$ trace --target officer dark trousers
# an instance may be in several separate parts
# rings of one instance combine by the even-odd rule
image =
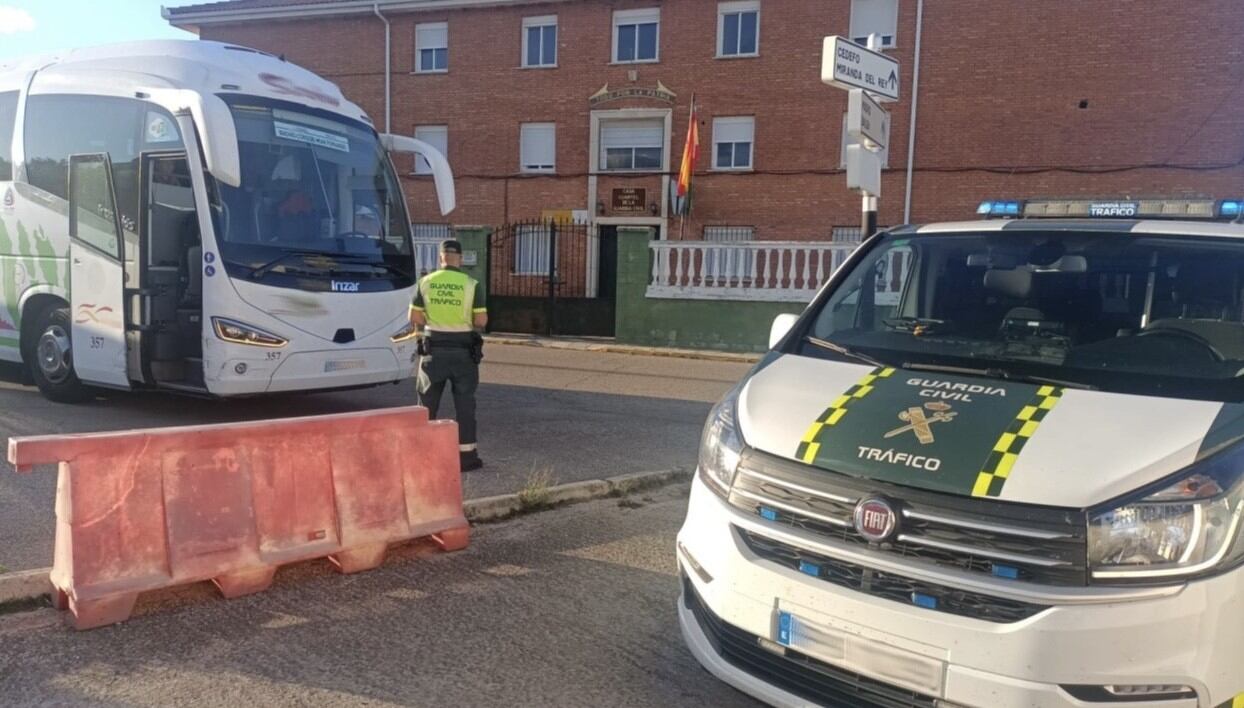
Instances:
[[[470,347],[455,344],[438,346],[434,336],[429,344],[429,354],[421,357],[417,388],[420,404],[428,408],[430,416],[434,419],[438,418],[438,410],[446,385],[451,385],[455,411],[459,429],[459,450],[464,458],[477,458],[476,433],[476,403],[475,396],[479,381],[479,367],[472,357]]]

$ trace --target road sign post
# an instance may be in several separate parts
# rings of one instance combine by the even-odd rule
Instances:
[[[823,42],[822,82],[849,91],[846,130],[859,144],[846,146],[847,186],[860,192],[862,200],[861,238],[871,237],[877,228],[877,202],[881,189],[881,151],[889,148],[890,116],[877,101],[894,101],[899,99],[899,63],[880,52],[880,36],[873,34],[868,37],[868,47],[864,48],[841,36],[826,37]]]

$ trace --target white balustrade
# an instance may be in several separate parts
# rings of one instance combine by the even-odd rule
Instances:
[[[859,244],[853,243],[769,241],[728,242],[698,241],[662,241],[650,241],[652,269],[646,295],[651,298],[706,299],[796,302],[807,302]]]

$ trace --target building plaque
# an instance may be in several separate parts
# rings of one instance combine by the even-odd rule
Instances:
[[[647,209],[646,189],[634,187],[613,188],[611,202],[613,213],[644,213]]]

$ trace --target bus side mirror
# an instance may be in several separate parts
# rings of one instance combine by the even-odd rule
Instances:
[[[769,349],[775,348],[794,326],[799,318],[798,314],[779,314],[774,320],[771,326],[768,345]]]
[[[413,154],[423,158],[430,166],[437,194],[439,207],[442,215],[446,215],[456,208],[456,196],[452,169],[443,154],[432,145],[411,137],[386,133],[380,136],[381,143],[389,152]]]

